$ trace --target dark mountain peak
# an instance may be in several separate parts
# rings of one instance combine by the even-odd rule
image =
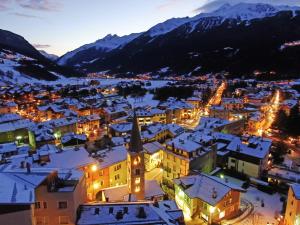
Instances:
[[[46,58],[37,50],[27,41],[26,42],[25,38],[19,35],[12,32],[0,29],[0,49],[6,49],[14,51],[33,58],[42,60],[46,60]]]

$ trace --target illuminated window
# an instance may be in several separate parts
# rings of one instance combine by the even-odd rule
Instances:
[[[140,163],[141,161],[141,159],[142,158],[138,157],[134,159],[134,165],[136,165]]]
[[[135,192],[139,192],[140,190],[140,186],[136,186],[135,188]]]
[[[118,164],[118,165],[114,167],[114,171],[120,170],[121,168],[121,164]]]
[[[219,217],[219,219],[223,218],[225,215],[225,211],[221,211],[223,212],[220,212]]]
[[[136,178],[135,179],[135,184],[139,184],[140,182],[140,177]]]

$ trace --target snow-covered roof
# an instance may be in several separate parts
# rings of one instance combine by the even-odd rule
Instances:
[[[226,125],[230,123],[230,121],[224,119],[209,117],[201,117],[199,126],[196,129],[196,130],[205,128],[207,129],[211,129],[219,127]]]
[[[212,206],[214,206],[218,204],[224,197],[224,196],[232,190],[242,191],[244,190],[240,188],[229,183],[225,183],[225,182],[221,180],[217,180],[216,178],[207,175],[201,174],[202,175],[188,176],[180,178],[174,180],[174,183],[178,185],[182,190],[184,192],[191,198],[198,198]]]
[[[244,144],[240,137],[236,137],[227,147],[227,149],[233,152],[237,152],[237,153],[246,155],[254,157],[261,159],[265,158],[269,153],[271,145],[272,145],[272,141],[269,139],[258,137],[253,137],[249,138],[248,142]]]
[[[87,136],[84,134],[75,134],[74,132],[70,132],[65,134],[61,137],[61,141],[63,145],[64,144],[72,140],[77,140],[75,139],[82,141],[87,141]]]
[[[121,132],[122,133],[131,131],[132,127],[132,123],[120,123],[116,124],[112,124],[111,123],[110,128],[118,132]]]
[[[73,117],[68,117],[66,118],[62,118],[49,120],[42,123],[43,124],[47,126],[50,126],[54,128],[59,127],[66,126],[74,124],[78,123],[77,122],[77,118]]]
[[[1,114],[0,117],[0,123],[4,123],[18,120],[22,119],[22,117],[18,114],[11,113],[7,113],[5,114]]]
[[[17,151],[17,147],[15,143],[13,142],[9,143],[0,144],[0,154],[11,152]]]
[[[48,174],[44,173],[45,174],[23,173],[2,173],[1,171],[0,176],[1,183],[0,184],[0,204],[31,204],[35,202],[35,194],[34,189],[43,182],[46,178]]]
[[[163,147],[159,142],[155,141],[157,142],[152,142],[144,144],[143,147],[146,152],[150,154],[153,154],[159,151],[164,149],[164,145]]]
[[[120,162],[127,160],[127,151],[125,147],[123,146],[117,146],[110,149],[107,149],[99,151],[97,153],[99,164],[100,169],[103,169]]]
[[[89,156],[89,154],[85,148],[81,147],[69,147],[65,148],[61,151],[53,145],[44,145],[36,152],[38,153],[31,156],[24,155],[26,156],[16,156],[10,158],[11,163],[6,165],[0,165],[0,171],[14,171],[20,168],[21,162],[27,162],[31,164],[31,169],[38,168],[44,168],[49,170],[68,169],[75,169],[92,164],[98,164],[97,160]],[[49,162],[44,162],[42,166],[38,161],[39,155],[47,155],[49,158]]]
[[[197,143],[190,139],[191,135],[190,133],[184,133],[182,134],[168,142],[167,141],[167,145],[174,146],[175,149],[179,149],[188,152],[193,152],[201,148],[201,145]]]
[[[158,206],[154,206],[152,202],[144,202],[140,202],[108,203],[88,205],[83,205],[80,212],[80,218],[77,223],[79,225],[91,225],[95,224],[100,225],[119,224],[128,225],[137,225],[156,224],[177,225],[179,224],[175,221],[179,218],[183,216],[182,212],[173,201],[162,201],[158,203]],[[142,207],[146,215],[145,218],[138,217],[138,212]],[[116,216],[118,212],[122,214],[122,218],[117,218]]]
[[[20,119],[22,120],[18,120],[5,123],[0,124],[0,133],[4,132],[15,131],[15,130],[28,128],[34,124],[34,123],[27,119]]]

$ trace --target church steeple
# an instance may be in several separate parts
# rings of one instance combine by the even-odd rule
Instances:
[[[129,151],[132,152],[139,152],[143,151],[143,147],[141,139],[139,127],[137,118],[135,110],[134,109],[133,122],[132,128],[130,141],[129,146]]]
[[[141,139],[138,122],[137,119],[135,111],[134,110],[133,123],[131,135],[127,157],[128,174],[128,190],[130,194],[134,194],[136,196],[137,200],[144,200],[145,196],[145,171],[144,156],[143,145]]]

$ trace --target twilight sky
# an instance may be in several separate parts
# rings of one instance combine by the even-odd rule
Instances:
[[[0,28],[14,32],[23,36],[38,48],[54,54],[61,55],[82,45],[92,42],[105,36],[110,33],[113,34],[123,35],[131,33],[144,31],[156,24],[173,17],[179,17],[192,16],[202,11],[210,11],[228,2],[235,4],[239,2],[257,2],[279,4],[300,5],[300,0],[0,0]]]

